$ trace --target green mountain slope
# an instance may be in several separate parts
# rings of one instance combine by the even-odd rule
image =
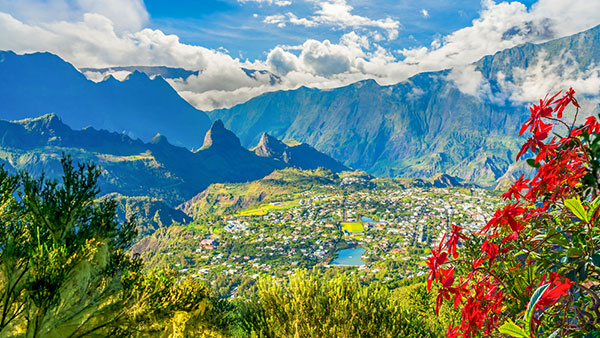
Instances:
[[[418,74],[405,82],[389,86],[381,86],[371,80],[359,82],[345,87],[324,91],[302,87],[298,89],[265,94],[233,108],[211,111],[209,116],[223,120],[226,126],[236,133],[245,146],[256,144],[264,131],[279,139],[293,138],[312,145],[319,150],[351,167],[364,170],[376,175],[429,177],[436,173],[445,173],[492,188],[513,162],[521,142],[517,137],[519,127],[529,115],[523,103],[513,103],[505,92],[508,81],[515,86],[521,85],[526,78],[518,76],[521,68],[532,67],[546,60],[568,57],[571,61],[565,64],[575,65],[582,71],[600,62],[600,53],[597,47],[600,36],[600,26],[586,32],[538,45],[529,44],[506,50],[485,58],[473,65],[472,71],[480,72],[482,80],[475,93],[468,93],[460,90],[452,70]],[[566,69],[550,69],[558,75],[573,69]]]
[[[190,216],[220,215],[229,214],[262,202],[273,202],[284,196],[286,197],[323,185],[337,184],[339,180],[338,175],[326,169],[306,170],[301,170],[294,168],[288,168],[276,171],[262,179],[253,182],[234,184],[214,184],[181,205],[178,208]]]
[[[145,196],[131,197],[124,196],[117,193],[106,194],[103,198],[116,200],[118,204],[117,209],[117,216],[121,222],[128,220],[135,215],[138,228],[138,236],[141,237],[152,234],[159,229],[169,227],[175,223],[183,225],[192,222],[191,218],[181,211],[170,207],[161,200]]]
[[[77,162],[93,161],[102,166],[104,172],[99,182],[103,194],[116,192],[126,196],[147,196],[163,199],[168,205],[176,205],[187,200],[213,183],[220,182],[244,182],[259,179],[278,169],[285,167],[285,164],[271,159],[259,157],[241,146],[234,134],[226,130],[220,122],[215,123],[206,135],[203,149],[195,152],[171,145],[164,136],[157,135],[150,143],[134,140],[125,135],[87,128],[79,131],[73,130],[66,125],[54,113],[37,118],[13,122],[0,121],[0,159],[15,169],[26,169],[35,176],[44,173],[49,177],[58,177],[61,173],[59,160],[63,153],[70,154]]]
[[[299,143],[292,140],[287,144],[273,137],[266,133],[263,133],[258,144],[252,151],[258,156],[276,159],[297,168],[308,169],[316,169],[320,167],[326,168],[336,172],[346,171],[350,169],[332,158],[318,151],[306,143]]]

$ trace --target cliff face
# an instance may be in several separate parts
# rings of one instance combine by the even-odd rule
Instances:
[[[296,90],[268,93],[231,108],[209,112],[210,117],[222,119],[225,125],[238,135],[243,145],[247,146],[258,143],[264,131],[279,139],[295,139],[312,145],[318,150],[348,166],[382,176],[407,176],[428,177],[435,173],[442,172],[491,187],[508,170],[522,142],[517,136],[520,125],[528,118],[527,103],[516,99],[530,100],[523,90],[535,70],[542,69],[556,77],[586,75],[593,65],[600,64],[600,26],[588,31],[538,45],[526,44],[484,58],[470,66],[465,76],[476,75],[482,79],[477,93],[462,92],[456,76],[462,74],[459,69],[419,74],[405,82],[389,86],[381,86],[372,80],[362,81],[345,87],[324,91],[302,87]]]
[[[274,159],[285,163],[291,166],[303,169],[315,169],[321,167],[337,172],[351,170],[334,159],[324,154],[307,144],[303,143],[298,143],[289,145],[273,137],[266,133],[263,133],[257,146],[253,149],[254,153],[258,156]]]

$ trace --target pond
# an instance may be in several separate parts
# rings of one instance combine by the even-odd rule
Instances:
[[[361,257],[365,253],[365,249],[361,248],[356,248],[352,249],[347,249],[341,250],[337,253],[338,257],[332,262],[333,265],[346,266],[361,266],[365,264]]]
[[[365,216],[362,216],[361,218],[362,222],[371,223],[376,223],[373,221],[374,220],[370,218]]]

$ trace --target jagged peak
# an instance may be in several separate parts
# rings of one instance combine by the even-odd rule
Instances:
[[[242,147],[239,138],[231,131],[225,128],[223,123],[220,119],[216,119],[213,123],[211,127],[206,134],[204,139],[204,143],[201,149],[205,149],[216,146],[219,147]]]
[[[158,133],[150,140],[150,144],[156,145],[161,144],[167,144],[169,143],[166,136],[163,135],[159,133]]]
[[[30,118],[17,121],[13,122],[23,125],[28,130],[40,129],[51,130],[60,130],[71,129],[67,125],[63,123],[62,119],[54,113],[50,113],[34,118]]]

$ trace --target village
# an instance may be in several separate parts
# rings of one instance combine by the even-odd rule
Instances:
[[[184,260],[179,259],[174,267],[184,274],[197,278],[211,280],[220,275],[240,276],[255,278],[261,275],[280,278],[293,273],[297,268],[342,270],[365,278],[391,282],[424,274],[426,270],[425,259],[451,225],[455,224],[464,228],[466,233],[476,232],[489,220],[501,202],[498,194],[488,190],[477,188],[379,188],[350,191],[334,187],[322,187],[291,196],[286,200],[259,205],[241,212],[225,216],[207,225],[212,230],[203,236],[195,236],[191,244],[193,251],[177,254],[186,256]]]

